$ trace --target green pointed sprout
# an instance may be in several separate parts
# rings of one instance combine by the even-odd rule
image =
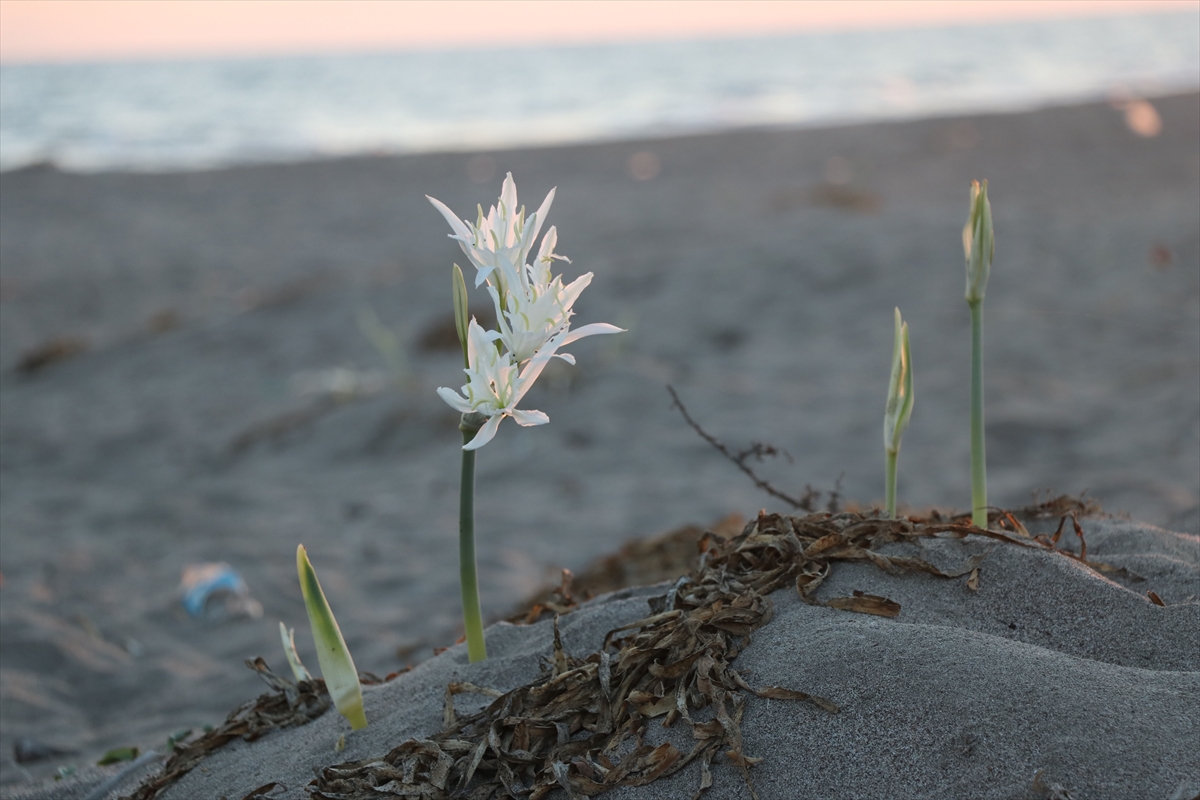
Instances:
[[[412,388],[415,384],[415,379],[406,354],[404,343],[396,332],[384,325],[374,310],[369,305],[358,310],[356,317],[360,332],[370,341],[385,362],[394,381],[401,388]]]
[[[983,336],[982,306],[994,251],[994,239],[991,209],[987,194],[987,182],[972,181],[970,215],[963,232],[963,241],[967,275],[965,296],[971,312],[972,334],[971,415],[972,521],[976,527],[987,528],[987,502],[983,398],[983,366],[982,362]]]
[[[282,644],[285,655],[297,683],[311,680],[311,676],[302,663],[295,648],[294,635],[294,629],[287,628],[281,620],[279,627]]]
[[[883,429],[886,458],[886,510],[888,518],[896,518],[896,471],[902,436],[911,416],[914,401],[913,382],[909,342],[908,325],[902,321],[900,310],[896,307],[894,315],[894,345],[891,374]]]
[[[297,565],[300,583],[317,650],[322,677],[338,711],[349,721],[354,731],[366,727],[367,723],[364,712],[361,688],[356,669],[339,627],[329,606],[303,545],[297,547]]]

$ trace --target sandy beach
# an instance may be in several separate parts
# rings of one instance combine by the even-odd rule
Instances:
[[[1072,660],[1099,662],[1105,686],[1121,685],[1124,669],[1153,670],[1177,692],[1194,692],[1199,662],[1180,637],[1195,618],[1200,488],[1200,95],[1154,98],[1162,133],[1139,137],[1111,104],[817,130],[764,131],[506,152],[363,158],[180,174],[67,174],[47,167],[3,174],[0,187],[0,782],[6,797],[64,765],[85,765],[117,746],[161,747],[171,733],[216,724],[263,686],[242,660],[260,655],[282,667],[277,623],[296,627],[300,654],[315,664],[294,565],[295,545],[306,545],[360,669],[383,675],[427,659],[458,636],[457,532],[458,420],[433,389],[461,384],[461,357],[451,331],[449,264],[463,257],[426,194],[466,216],[495,202],[504,173],[513,172],[523,204],[533,208],[557,185],[552,213],[567,276],[595,272],[575,320],[617,323],[629,333],[585,340],[571,348],[580,363],[548,370],[526,404],[549,414],[550,425],[522,430],[508,422],[480,453],[477,502],[480,575],[485,615],[499,620],[566,567],[576,570],[636,537],[782,508],[694,434],[670,403],[669,383],[705,429],[738,450],[760,441],[787,453],[752,466],[788,494],[837,490],[842,505],[866,509],[883,500],[882,416],[892,344],[892,307],[899,306],[911,328],[916,404],[900,458],[900,504],[962,510],[969,504],[968,419],[969,329],[961,241],[970,179],[989,178],[998,241],[985,307],[989,488],[993,506],[1026,506],[1034,493],[1082,493],[1137,524],[1137,552],[1156,551],[1159,534],[1184,536],[1173,570],[1179,628],[1162,628],[1161,662],[1070,651]],[[261,617],[208,622],[186,616],[178,597],[184,567],[211,562],[231,564],[264,610]],[[505,674],[511,688],[545,653],[545,626],[513,646],[524,660]],[[1098,590],[1116,628],[1133,624],[1146,609]],[[362,330],[371,314],[396,336],[390,362]],[[312,392],[339,367],[359,376],[359,392]],[[13,746],[27,737],[64,753],[17,764]],[[1005,647],[1004,666],[1033,669],[1042,655]],[[1067,685],[1079,664],[1057,660],[1050,670]],[[604,613],[579,625],[593,634],[617,617]],[[1038,564],[1050,581],[1067,580],[1056,565]],[[979,664],[996,651],[964,644]]]

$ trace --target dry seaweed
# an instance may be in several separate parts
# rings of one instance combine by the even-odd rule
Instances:
[[[173,755],[158,774],[143,782],[135,792],[121,800],[154,800],[164,788],[196,767],[215,750],[235,739],[253,741],[273,730],[303,725],[321,716],[331,707],[331,701],[323,680],[317,679],[295,683],[272,673],[265,661],[261,657],[246,661],[247,666],[256,671],[273,691],[241,705],[228,715],[225,723],[186,745],[177,745]],[[268,791],[269,784],[250,793],[249,797]]]
[[[85,339],[74,336],[59,336],[23,353],[14,371],[26,375],[32,375],[49,366],[77,355],[85,351],[88,345]]]
[[[616,552],[599,559],[577,574],[564,569],[560,585],[545,588],[521,604],[520,610],[505,619],[515,624],[530,624],[557,614],[567,613],[583,602],[596,596],[629,587],[653,585],[689,574],[698,566],[701,549],[698,544],[707,536],[714,534],[728,538],[735,536],[745,527],[745,518],[735,512],[706,529],[693,525],[688,525],[660,535],[628,542]]]
[[[1103,514],[1101,504],[1093,498],[1088,498],[1084,493],[1077,497],[1073,497],[1069,495],[1061,495],[1046,500],[1039,503],[1035,494],[1034,504],[1013,512],[1017,516],[1029,519],[1049,519],[1071,515],[1078,516],[1098,516]]]
[[[832,608],[886,617],[895,617],[899,615],[901,608],[900,604],[885,597],[867,594],[855,589],[851,597],[836,597],[826,601],[825,605]]]
[[[276,781],[272,781],[253,790],[245,795],[241,800],[271,800],[271,793],[278,788],[286,788],[284,785]]]
[[[720,755],[742,775],[753,798],[750,768],[761,760],[743,751],[741,727],[748,696],[806,702],[827,713],[839,712],[834,702],[800,690],[774,686],[752,687],[731,664],[773,613],[770,593],[793,584],[806,603],[895,618],[902,609],[893,600],[860,592],[822,602],[815,595],[836,562],[866,562],[892,574],[919,572],[949,580],[969,574],[968,587],[978,588],[981,554],[946,572],[921,558],[880,553],[880,545],[930,538],[980,536],[1011,545],[1060,553],[1107,574],[1128,572],[1086,558],[1086,544],[1076,516],[1089,510],[1056,499],[1049,508],[1065,511],[1054,536],[1031,536],[1018,519],[1048,515],[1042,508],[992,512],[990,531],[972,526],[968,517],[889,520],[855,513],[813,514],[802,517],[762,514],[731,540],[709,532],[698,540],[699,565],[651,603],[652,615],[607,633],[601,649],[582,659],[570,657],[562,647],[555,618],[553,655],[540,679],[504,694],[464,682],[447,686],[442,730],[424,739],[408,739],[383,757],[324,767],[307,789],[316,800],[375,800],[386,797],[482,800],[507,797],[539,799],[561,787],[571,800],[596,796],[616,786],[642,786],[699,762],[698,798],[712,785],[712,764]],[[129,800],[153,800],[161,789],[196,766],[207,754],[238,737],[251,741],[274,729],[306,724],[331,706],[322,681],[292,682],[272,674],[261,658],[248,663],[275,691],[235,710],[222,726],[177,751],[158,776],[142,785]],[[665,728],[684,720],[694,741],[687,753],[670,744],[646,744],[647,727],[660,717]],[[562,584],[535,612],[567,613],[576,607],[570,574],[564,573]],[[484,710],[464,717],[455,713],[453,697],[464,692],[493,697]],[[1081,544],[1078,556],[1057,546],[1069,518]]]
[[[979,574],[980,555],[946,572],[918,557],[882,554],[880,545],[928,538],[979,535],[1023,547],[1054,550],[1056,546],[1029,537],[1013,516],[998,515],[1013,529],[986,531],[958,521],[887,520],[850,513],[798,517],[762,514],[731,541],[712,535],[700,541],[701,566],[651,603],[653,615],[608,632],[600,650],[582,659],[570,657],[561,646],[555,622],[553,657],[541,679],[498,696],[480,712],[460,718],[452,707],[454,693],[486,691],[463,683],[448,686],[443,729],[428,738],[407,740],[382,757],[325,767],[307,789],[318,800],[353,800],[390,797],[485,800],[507,797],[541,798],[561,787],[571,799],[597,796],[618,785],[642,786],[699,761],[698,797],[711,785],[711,764],[720,754],[744,776],[751,795],[750,769],[758,760],[742,748],[741,723],[749,696],[807,702],[830,714],[839,711],[833,702],[803,691],[780,687],[753,687],[730,665],[772,615],[771,592],[793,584],[805,602],[821,605],[815,594],[836,562],[864,562],[893,574],[919,572],[946,579]],[[893,617],[900,613],[899,605],[886,598],[859,592],[823,603],[834,608]],[[663,727],[682,721],[691,728],[693,745],[686,753],[669,743],[653,746],[646,743],[647,725],[661,717]],[[559,593],[570,602],[570,584],[564,581]]]

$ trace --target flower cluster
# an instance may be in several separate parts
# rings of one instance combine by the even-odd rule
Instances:
[[[553,260],[569,260],[553,252],[557,242],[557,230],[551,226],[544,235],[533,263],[526,263],[556,193],[552,189],[536,212],[526,219],[524,206],[518,209],[516,187],[510,172],[504,181],[499,201],[485,216],[480,206],[475,225],[460,219],[443,203],[431,197],[427,198],[450,224],[455,239],[477,271],[475,287],[485,284],[495,306],[499,331],[486,331],[472,318],[464,334],[467,382],[459,392],[443,387],[437,390],[444,401],[463,414],[477,414],[486,419],[475,436],[463,449],[476,450],[492,439],[502,418],[511,417],[521,426],[543,425],[550,420],[543,412],[515,409],[551,358],[558,357],[574,365],[574,357],[558,349],[589,335],[622,332],[616,326],[596,322],[571,331],[572,306],[594,276],[588,272],[565,286],[561,276],[552,275]]]

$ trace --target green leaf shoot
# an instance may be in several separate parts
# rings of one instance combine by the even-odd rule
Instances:
[[[297,547],[297,565],[300,583],[317,650],[322,677],[338,711],[350,722],[352,729],[357,730],[367,726],[364,712],[361,688],[356,668],[303,545]]]

